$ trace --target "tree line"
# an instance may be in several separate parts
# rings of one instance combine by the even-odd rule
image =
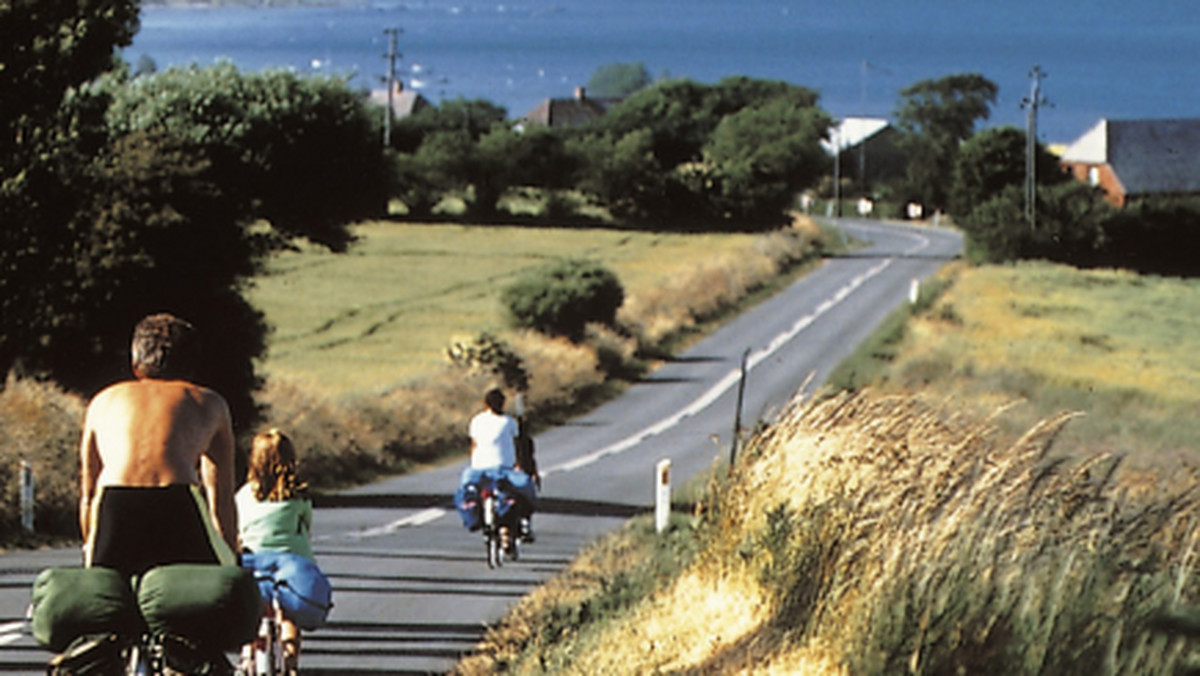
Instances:
[[[269,327],[241,293],[269,255],[302,238],[339,252],[352,243],[348,223],[386,215],[389,201],[402,203],[408,219],[432,219],[448,195],[467,204],[464,219],[475,222],[513,218],[502,207],[515,191],[533,191],[543,202],[546,222],[570,223],[583,203],[602,209],[618,224],[677,230],[765,230],[785,223],[799,191],[827,186],[832,160],[822,147],[834,119],[819,106],[816,91],[784,82],[735,76],[710,85],[683,79],[650,80],[641,65],[601,71],[626,96],[595,123],[567,130],[514,124],[504,109],[484,100],[448,100],[394,122],[390,148],[381,147],[381,111],[341,78],[307,76],[281,71],[241,72],[232,65],[132,70],[115,56],[139,28],[137,0],[80,0],[71,4],[18,0],[0,7],[0,74],[0,369],[47,377],[85,394],[125,376],[129,328],[147,312],[169,309],[206,328],[208,364],[200,380],[226,394],[241,422],[254,419],[255,359],[262,356]],[[1038,150],[1043,182],[1037,232],[1021,229],[1024,134],[1014,129],[975,130],[994,104],[998,88],[979,74],[963,74],[919,82],[901,91],[895,114],[903,170],[878,190],[951,212],[981,259],[1033,256],[1107,264],[1126,247],[1136,246],[1144,262],[1179,253],[1170,244],[1180,223],[1196,221],[1195,210],[1150,206],[1134,214],[1107,211],[1092,189],[1067,182],[1043,148]]]

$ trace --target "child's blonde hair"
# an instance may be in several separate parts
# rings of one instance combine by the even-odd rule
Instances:
[[[253,439],[248,464],[247,478],[251,485],[256,499],[260,501],[282,501],[292,499],[306,487],[297,481],[297,460],[295,448],[290,438],[275,427],[265,432],[257,434]]]

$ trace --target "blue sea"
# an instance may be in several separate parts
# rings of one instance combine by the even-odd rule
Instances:
[[[896,106],[899,90],[918,81],[961,72],[978,72],[1000,85],[999,97],[988,125],[1025,125],[1023,102],[1031,93],[1030,71],[1036,64],[1046,74],[1040,87],[1047,103],[1039,108],[1039,139],[1049,143],[1071,142],[1101,118],[1200,117],[1200,2],[1187,0],[497,0],[367,0],[354,7],[278,8],[145,7],[139,33],[124,55],[131,63],[147,55],[161,68],[228,59],[242,69],[287,68],[299,72],[343,75],[361,89],[380,87],[388,71],[388,28],[399,29],[397,71],[406,85],[435,102],[459,97],[489,99],[517,117],[547,98],[571,96],[602,64],[642,62],[653,77],[683,77],[710,84],[731,74],[781,80],[818,90],[822,107],[837,116],[888,116]]]

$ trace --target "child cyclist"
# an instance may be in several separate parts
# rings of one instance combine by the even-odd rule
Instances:
[[[254,436],[248,464],[247,480],[235,497],[238,512],[240,545],[243,552],[242,565],[255,571],[265,600],[278,599],[283,613],[281,628],[285,673],[297,673],[302,629],[315,629],[323,625],[330,607],[331,590],[328,580],[316,565],[310,541],[312,503],[304,495],[304,485],[297,481],[295,448],[290,439],[276,428]]]

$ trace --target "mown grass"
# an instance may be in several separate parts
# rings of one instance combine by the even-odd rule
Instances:
[[[1186,638],[1162,630],[1163,609],[1195,608],[1200,599],[1195,570],[1200,532],[1195,411],[1199,373],[1193,330],[1200,290],[1194,282],[1031,263],[1012,267],[952,269],[920,312],[903,311],[847,368],[849,388],[800,403],[748,443],[728,481],[704,498],[703,518],[691,525],[699,552],[689,564],[611,617],[562,633],[561,645],[525,641],[527,652],[496,661],[506,673],[1003,674],[1126,674],[1197,673],[1200,653]],[[503,634],[483,643],[474,664],[503,653]],[[570,665],[542,663],[542,656],[577,655]]]
[[[383,393],[435,371],[446,363],[445,350],[454,337],[506,332],[506,317],[498,299],[500,290],[524,272],[549,260],[581,257],[597,260],[614,269],[633,301],[700,266],[742,255],[757,239],[749,234],[680,234],[610,229],[573,230],[543,227],[428,225],[376,222],[355,227],[358,242],[347,254],[334,254],[310,246],[276,256],[248,294],[253,304],[263,310],[274,329],[263,365],[266,375],[300,383],[307,389],[332,395]]]

